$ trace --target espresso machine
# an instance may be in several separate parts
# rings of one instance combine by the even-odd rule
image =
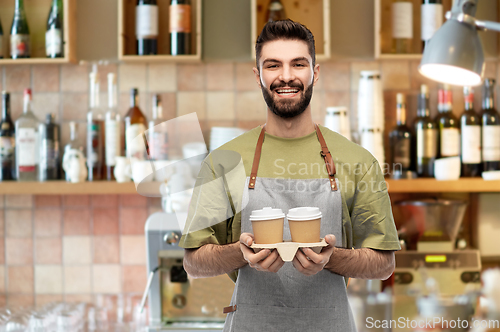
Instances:
[[[151,215],[148,219],[145,226],[147,253],[147,266],[150,276],[148,281],[149,317],[149,331],[221,331],[223,327],[225,316],[222,312],[223,307],[229,306],[234,286],[232,280],[226,275],[209,278],[202,278],[196,279],[189,277],[183,267],[184,249],[178,246],[181,235],[178,218],[185,218],[187,214],[158,212]]]
[[[428,306],[428,298],[445,299],[448,303],[452,303],[453,299],[468,294],[476,294],[480,289],[481,262],[479,250],[469,249],[456,249],[456,240],[467,206],[466,202],[455,200],[433,199],[419,200],[397,202],[393,207],[394,216],[403,249],[395,253],[396,265],[394,273],[393,288],[394,299],[393,312],[393,320],[402,317],[411,319],[422,313],[422,305]]]

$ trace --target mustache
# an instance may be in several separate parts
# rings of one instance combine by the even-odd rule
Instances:
[[[287,83],[281,82],[276,82],[272,84],[271,83],[270,89],[271,91],[276,89],[279,88],[283,88],[287,87],[292,88],[297,88],[301,90],[305,89],[304,88],[304,85],[300,82],[291,82]]]

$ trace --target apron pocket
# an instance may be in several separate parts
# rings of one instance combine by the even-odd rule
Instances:
[[[242,304],[237,304],[237,309],[233,314],[230,332],[267,332],[271,331],[280,332],[300,331],[303,332],[330,332],[337,331],[347,332],[352,331],[348,316],[341,317],[336,307],[328,308],[299,308]],[[350,305],[346,302],[346,306]]]

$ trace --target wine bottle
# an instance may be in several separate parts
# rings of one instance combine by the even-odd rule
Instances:
[[[465,109],[460,119],[461,127],[461,146],[462,174],[463,177],[473,177],[480,176],[481,170],[481,120],[479,116],[475,111],[473,106],[474,92],[472,87],[464,87],[464,93]]]
[[[158,24],[158,8],[156,0],[137,0],[136,13],[136,27],[137,49],[137,55],[152,55],[157,54]]]
[[[170,35],[171,55],[183,55],[191,53],[191,7],[190,0],[171,0],[170,7]]]
[[[84,150],[82,144],[78,137],[77,124],[76,122],[72,121],[70,123],[69,121],[70,133],[70,141],[65,145],[64,150],[64,154],[68,153],[73,149],[81,151],[83,154]],[[65,177],[66,181],[70,182],[69,174],[65,174]]]
[[[422,0],[421,11],[421,29],[422,51],[423,51],[436,31],[440,28],[443,23],[443,9],[442,0]]]
[[[99,79],[97,71],[90,72],[89,111],[87,114],[87,153],[86,153],[88,172],[88,180],[91,181],[104,179],[104,172],[105,168],[104,157],[104,140],[105,142],[104,123],[105,115],[99,104]]]
[[[287,18],[286,15],[285,9],[283,5],[280,0],[270,0],[269,4],[267,8],[266,17],[266,22],[271,22],[280,20],[284,20]]]
[[[40,149],[40,164],[39,181],[54,180],[59,179],[60,169],[60,163],[61,163],[59,150],[60,140],[60,126],[54,122],[55,118],[55,114],[47,114],[45,123],[39,125]]]
[[[417,116],[414,123],[415,133],[415,162],[417,175],[420,177],[434,177],[434,162],[437,156],[437,140],[438,132],[436,123],[430,118],[429,103],[429,91],[427,85],[421,85],[421,90],[418,99],[418,105]]]
[[[3,49],[3,41],[4,37],[2,25],[1,20],[0,21],[0,59],[4,58]]]
[[[135,158],[139,160],[143,160],[146,159],[146,140],[144,136],[148,123],[146,118],[138,106],[139,102],[138,92],[138,88],[132,88],[130,94],[130,98],[131,106],[125,117],[125,126],[126,148],[126,156],[130,158]]]
[[[121,155],[121,120],[120,116],[117,112],[117,94],[116,75],[113,73],[108,73],[108,109],[105,116],[105,152],[106,174],[106,179],[109,181],[114,180],[114,168],[116,164],[116,157]]]
[[[391,149],[393,176],[395,178],[403,177],[405,173],[409,171],[411,166],[411,140],[412,136],[410,131],[406,124],[406,106],[405,97],[402,93],[398,93],[396,97],[397,99],[397,111],[396,116],[397,126],[389,133],[389,137],[391,144]]]
[[[2,118],[0,122],[0,164],[1,168],[0,175],[0,181],[11,180],[15,179],[14,159],[15,145],[15,127],[10,115],[10,94],[4,90],[2,93]]]
[[[53,0],[48,17],[45,38],[46,52],[46,56],[50,58],[60,58],[64,56],[63,53],[63,4],[62,0]]]
[[[406,0],[393,0],[391,9],[392,11],[392,52],[400,54],[412,53],[413,26],[413,5],[412,1]]]
[[[168,160],[168,154],[169,144],[166,119],[164,119],[161,101],[161,98],[158,94],[153,97],[153,104],[152,113],[153,119],[149,122],[148,137],[149,148],[150,158],[154,160]]]
[[[12,59],[25,58],[30,58],[30,37],[28,24],[24,8],[24,0],[15,0],[15,10],[11,28],[10,33],[10,54]]]
[[[31,89],[24,89],[24,105],[23,114],[15,121],[16,140],[15,144],[16,148],[15,158],[16,162],[16,177],[18,181],[36,181],[39,167],[39,155],[38,134],[39,121],[33,113],[31,109],[31,104],[32,96]]]
[[[494,95],[495,79],[485,79],[483,86],[482,125],[482,149],[483,171],[487,171],[500,170],[500,117],[494,106]]]
[[[460,155],[460,137],[459,124],[457,119],[452,112],[452,94],[450,88],[446,86],[439,91],[440,99],[442,102],[440,112],[436,120],[439,129],[438,142],[438,154],[439,158],[458,156]]]

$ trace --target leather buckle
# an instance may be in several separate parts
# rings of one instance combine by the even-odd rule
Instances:
[[[236,311],[237,308],[236,303],[235,305],[226,307],[223,308],[223,314],[231,313],[232,312]]]

